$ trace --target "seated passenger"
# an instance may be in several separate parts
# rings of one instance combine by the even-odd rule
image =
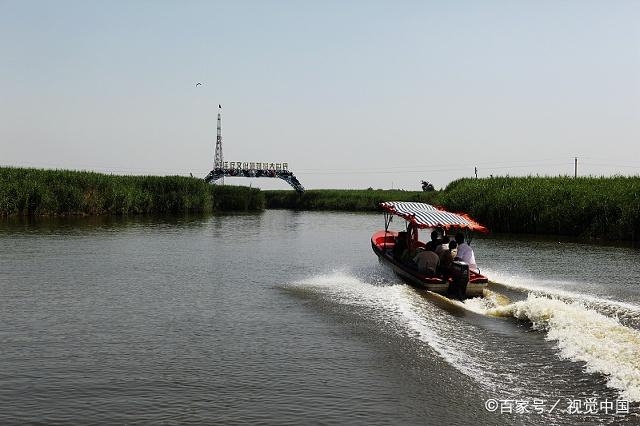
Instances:
[[[432,231],[431,234],[431,241],[427,242],[424,248],[428,251],[435,251],[437,247],[437,246],[441,244],[439,239],[440,235],[437,230]]]
[[[395,239],[395,244],[393,250],[393,257],[399,260],[408,246],[407,237],[408,236],[406,231],[400,231]]]
[[[436,246],[435,251],[439,256],[441,256],[443,252],[449,249],[450,238],[447,236],[445,236],[439,240],[439,244]]]
[[[462,261],[468,264],[469,270],[474,272],[479,273],[479,270],[477,266],[473,250],[465,241],[464,235],[460,232],[458,232],[455,237],[455,239],[458,245],[457,258]]]
[[[416,255],[420,252],[424,250],[424,248],[420,246],[418,246],[414,249],[413,249],[409,246],[403,253],[400,260],[404,263],[409,264],[413,263],[413,261]]]
[[[457,253],[457,245],[456,240],[449,242],[448,249],[442,251],[442,253],[439,258],[440,262],[440,273],[446,276],[450,276],[450,271]]]
[[[436,271],[440,261],[438,256],[435,252],[423,249],[419,251],[413,260],[417,265],[418,271],[428,276],[436,276]]]
[[[414,250],[408,249],[403,254],[403,255],[401,260],[406,264],[414,268],[417,268],[417,265],[415,261],[415,257],[424,250],[424,248],[419,246]]]

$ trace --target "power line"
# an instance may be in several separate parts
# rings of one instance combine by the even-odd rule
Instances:
[[[533,160],[530,159],[526,160],[501,161],[493,162],[481,162],[457,163],[461,169],[462,167],[466,169],[478,165],[508,165],[513,164],[513,167],[520,167],[519,163],[528,162]],[[412,169],[423,167],[425,166],[421,164],[419,165],[395,165],[378,167],[356,168],[352,168],[349,170],[393,170],[400,169],[400,170],[409,168]],[[534,159],[535,163],[532,165],[557,165],[558,158],[554,158],[550,159]],[[297,168],[298,171],[343,171],[345,168],[337,168],[333,169],[325,168]],[[554,161],[554,163],[543,163],[546,161]]]
[[[328,169],[324,171],[305,172],[306,175],[317,175],[346,174],[393,174],[416,173],[422,173],[424,174],[442,172],[469,171],[469,167],[458,167],[454,168],[428,169],[404,170],[385,170],[363,169]],[[524,168],[539,167],[541,164],[529,164],[527,165],[505,166],[487,168],[483,169],[491,171],[496,170],[503,170],[515,168]],[[563,163],[543,164],[549,166],[566,166],[571,163]]]
[[[640,165],[636,166],[618,164],[600,163],[583,162],[582,164],[594,166],[612,167],[631,168],[636,169],[640,169]]]

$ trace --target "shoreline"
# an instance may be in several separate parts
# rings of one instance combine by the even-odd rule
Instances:
[[[378,204],[384,201],[404,201],[423,202],[444,208],[449,211],[465,213],[489,228],[492,232],[513,234],[567,236],[606,241],[628,241],[637,242],[640,238],[640,176],[628,177],[536,177],[499,177],[480,179],[464,178],[451,182],[445,189],[433,192],[365,189],[361,190],[309,190],[301,195],[279,190],[264,191],[266,208],[285,208],[301,210],[372,211],[379,211]]]
[[[428,203],[455,212],[465,212],[495,233],[576,237],[582,240],[639,242],[640,236],[640,176],[628,177],[499,177],[480,179],[463,178],[452,182],[443,190],[431,192],[375,189],[325,189],[307,190],[302,194],[289,190],[264,190],[242,186],[206,184],[203,179],[179,176],[124,176],[82,171],[0,167],[0,217],[68,217],[206,213],[227,212],[258,212],[267,209],[322,211],[377,212],[379,203],[386,201],[404,201]]]

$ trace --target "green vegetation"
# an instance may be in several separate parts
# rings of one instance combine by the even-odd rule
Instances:
[[[215,185],[206,184],[211,192],[213,199],[213,211],[254,211],[263,210],[265,205],[265,198],[263,193],[260,189],[243,186],[221,185]]]
[[[264,191],[266,202],[268,208],[282,208],[308,210],[333,210],[356,211],[379,211],[379,203],[386,201],[410,201],[432,203],[437,194],[433,192],[389,190],[328,190],[307,190],[303,194],[299,194],[294,191],[275,190],[271,191]]]
[[[387,191],[379,190],[310,190],[301,195],[291,191],[265,191],[267,208],[320,209],[370,211],[378,209],[378,204],[383,201],[419,201],[441,206],[451,211],[466,212],[493,231],[501,232],[563,235],[614,240],[640,240],[640,177],[581,178],[559,177],[499,177],[484,179],[462,179],[452,182],[444,190],[436,192]]]
[[[118,214],[206,212],[221,210],[261,210],[264,206],[264,197],[261,190],[235,186],[215,186],[207,184],[201,179],[177,176],[160,177],[156,176],[121,176],[79,171],[34,169],[4,167],[0,169],[0,215],[29,215]]]
[[[208,185],[202,179],[174,176],[165,177],[149,176],[122,176],[78,171],[13,168],[0,168],[0,216],[15,215],[129,214],[203,212],[230,210],[239,211],[256,211],[266,207],[314,210],[376,211],[381,201],[418,201],[442,206],[451,211],[465,212],[496,232],[567,235],[618,240],[640,240],[640,177],[583,178],[557,177],[503,177],[484,179],[462,179],[452,182],[444,190],[435,192],[384,190],[308,190],[303,195],[290,190],[276,191],[263,191],[246,187]]]
[[[438,194],[438,202],[449,210],[466,212],[494,231],[504,232],[565,235],[600,238],[612,240],[637,240],[640,236],[640,177],[618,177],[605,178],[585,177],[576,179],[568,177],[502,177],[486,179],[461,179],[453,182]]]

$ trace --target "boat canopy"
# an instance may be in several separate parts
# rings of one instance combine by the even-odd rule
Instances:
[[[413,202],[390,201],[381,203],[380,207],[391,214],[399,216],[414,224],[419,228],[432,228],[441,227],[445,229],[466,229],[487,233],[488,229],[472,219],[468,215],[460,213],[452,213],[425,203]]]

